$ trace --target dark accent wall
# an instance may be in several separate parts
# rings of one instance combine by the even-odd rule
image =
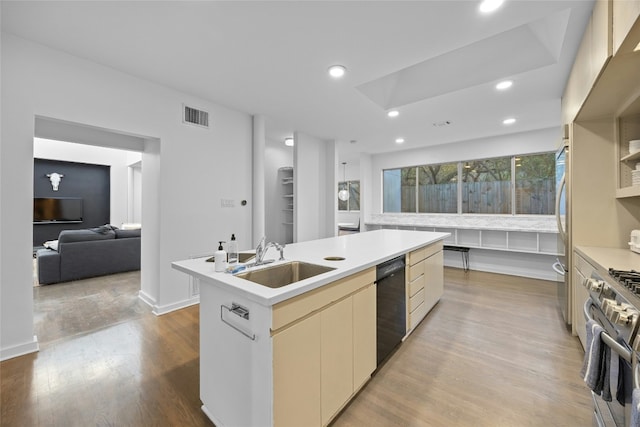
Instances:
[[[79,223],[38,223],[33,225],[33,246],[40,246],[47,240],[56,240],[61,230],[95,227],[110,223],[110,166],[41,159],[34,159],[34,197],[78,197],[83,199],[83,221]],[[58,191],[53,191],[50,180],[46,175],[54,172],[63,174]]]

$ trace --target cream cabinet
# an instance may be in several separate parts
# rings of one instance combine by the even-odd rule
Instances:
[[[376,368],[376,286],[371,284],[353,295],[353,384],[354,390],[359,390],[370,377],[372,373]]]
[[[589,293],[584,285],[584,280],[590,278],[592,274],[596,269],[592,265],[576,252],[574,252],[574,271],[573,278],[574,302],[573,313],[575,314],[574,319],[575,330],[584,349],[586,342],[586,321],[583,314],[583,308],[584,304],[589,297]]]
[[[346,298],[323,310],[320,314],[321,320],[320,349],[321,369],[320,373],[322,425],[327,425],[333,416],[348,400],[354,391],[353,384],[353,298]]]
[[[274,426],[316,426],[327,425],[368,379],[376,367],[376,316],[375,267],[274,306],[272,321],[274,405]]]
[[[586,295],[580,281],[589,277],[580,266],[582,261],[572,250],[578,246],[596,246],[616,248],[628,248],[629,232],[640,227],[640,185],[633,185],[632,174],[640,160],[640,154],[629,152],[629,141],[640,138],[640,55],[634,51],[640,43],[640,2],[636,0],[623,1],[597,0],[589,26],[585,32],[562,99],[562,119],[570,129],[567,193],[569,202],[567,211],[569,279],[573,301],[573,332],[584,342],[582,304]]]
[[[613,48],[614,54],[618,52],[631,30],[634,24],[640,16],[640,0],[618,0],[612,2],[613,24]]]
[[[410,331],[414,329],[439,300],[443,293],[443,242],[438,242],[413,251],[408,254],[407,259],[406,290],[407,288],[407,330]]]
[[[274,404],[274,425],[283,427],[316,426],[321,425],[321,350],[319,336],[321,332],[321,320],[320,315],[316,314],[297,323],[273,336],[273,366],[274,376],[273,380]]]

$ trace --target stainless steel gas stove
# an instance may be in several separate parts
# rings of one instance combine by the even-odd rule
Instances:
[[[585,304],[584,315],[587,320],[593,319],[602,326],[605,331],[601,336],[602,340],[611,350],[610,375],[610,387],[612,396],[610,400],[604,399],[599,395],[593,394],[594,404],[593,425],[603,427],[628,427],[631,413],[630,408],[632,389],[638,385],[633,377],[636,370],[637,360],[637,352],[640,342],[638,335],[638,330],[640,326],[640,274],[634,271],[624,271],[609,269],[609,277],[601,277],[595,272],[583,283],[589,292],[590,297]]]

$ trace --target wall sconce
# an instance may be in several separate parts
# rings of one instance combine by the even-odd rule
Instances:
[[[294,139],[292,137],[288,137],[284,139],[284,142],[286,146],[290,146],[290,147],[294,146]]]
[[[347,188],[348,186],[346,180],[346,162],[342,162],[343,168],[343,176],[344,188],[340,189],[338,193],[338,198],[343,201],[347,201],[349,198],[349,192]]]
[[[64,176],[63,174],[59,174],[59,173],[54,172],[46,175],[49,178],[52,185],[53,191],[58,191],[59,185],[61,181],[61,180]]]

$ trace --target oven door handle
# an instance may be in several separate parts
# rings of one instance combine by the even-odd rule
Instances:
[[[620,344],[604,330],[601,334],[601,338],[603,342],[625,360],[633,365],[632,357],[633,352],[629,350],[625,347]],[[592,298],[588,298],[584,305],[583,309],[585,318],[588,321],[593,319],[590,314],[590,309],[593,304]],[[633,354],[633,359],[636,359],[637,364],[637,357]]]

